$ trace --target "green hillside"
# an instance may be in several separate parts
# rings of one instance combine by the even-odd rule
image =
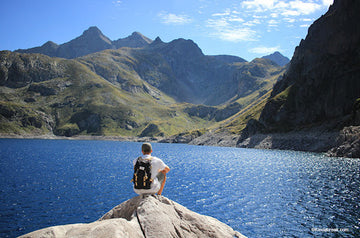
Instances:
[[[171,44],[163,44],[165,48],[151,47],[142,49],[124,48],[116,50],[106,50],[75,59],[54,58],[39,54],[28,54],[5,51],[0,52],[1,67],[0,72],[0,134],[36,135],[51,134],[64,136],[85,135],[126,136],[169,136],[187,132],[202,131],[220,124],[261,98],[270,90],[282,72],[282,68],[268,60],[258,59],[251,62],[222,63],[214,58],[203,55],[196,45],[191,42],[179,40],[180,46]],[[195,55],[202,64],[195,67],[183,59],[178,47],[189,48],[197,52]],[[204,95],[208,95],[212,102],[223,102],[217,105],[195,104],[198,91],[202,93],[203,100],[208,101]],[[180,64],[172,65],[176,60]],[[177,53],[173,53],[174,48]]]

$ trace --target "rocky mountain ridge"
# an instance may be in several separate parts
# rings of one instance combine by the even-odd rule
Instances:
[[[131,47],[135,48],[139,47],[143,47],[151,43],[153,41],[138,32],[135,32],[131,35],[125,38],[113,41],[106,37],[97,27],[93,26],[88,29],[84,31],[82,35],[70,41],[63,44],[59,45],[51,41],[46,42],[43,46],[26,49],[21,49],[14,51],[20,53],[39,53],[53,57],[59,57],[64,58],[71,59],[108,49],[117,49],[123,47]]]

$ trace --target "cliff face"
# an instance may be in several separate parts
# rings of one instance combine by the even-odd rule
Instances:
[[[326,152],[330,155],[359,158],[360,154],[359,140],[360,118],[360,28],[360,20],[360,1],[352,0],[335,0],[333,5],[329,9],[327,13],[314,22],[308,31],[307,36],[296,49],[287,71],[281,80],[276,83],[271,94],[264,107],[258,120],[251,120],[241,134],[236,146],[246,147],[303,150],[307,151]]]
[[[266,105],[259,120],[264,126],[266,131],[290,130],[305,126],[334,121],[339,122],[341,128],[344,124],[342,123],[355,125],[360,123],[358,119],[353,120],[355,115],[354,108],[356,101],[360,96],[360,31],[360,14],[360,1],[354,0],[335,0],[333,5],[329,9],[327,13],[313,23],[308,32],[307,36],[296,49],[288,70],[281,81],[275,85],[270,99]]]
[[[148,196],[143,198],[139,196],[131,199],[115,207],[96,222],[88,224],[77,224],[51,227],[40,230],[21,236],[22,238],[71,237],[119,237],[123,238],[148,237],[164,238],[175,237],[181,238],[196,237],[243,238],[244,236],[230,227],[214,218],[196,213],[187,209],[179,204],[164,197],[158,196]]]

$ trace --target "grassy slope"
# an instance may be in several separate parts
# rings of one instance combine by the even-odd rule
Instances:
[[[61,66],[64,72],[60,77],[40,82],[32,82],[31,87],[50,88],[57,92],[53,95],[43,95],[39,92],[30,90],[29,85],[14,89],[6,87],[0,87],[0,107],[1,111],[0,120],[0,133],[31,134],[44,134],[54,132],[61,135],[87,134],[96,135],[107,135],[140,136],[146,127],[154,128],[146,133],[150,136],[164,135],[169,136],[185,132],[204,131],[208,128],[212,129],[221,128],[237,134],[245,127],[245,123],[251,118],[257,119],[269,91],[280,74],[279,69],[261,60],[255,62],[238,63],[240,73],[253,83],[254,90],[247,93],[244,97],[234,98],[226,104],[215,107],[219,110],[226,110],[228,106],[235,103],[240,105],[241,111],[221,122],[217,122],[213,119],[190,116],[184,111],[187,108],[196,106],[188,103],[177,103],[173,99],[144,81],[138,73],[137,68],[139,64],[151,68],[156,77],[152,75],[151,79],[166,80],[167,74],[160,74],[167,71],[164,65],[158,64],[151,60],[144,61],[143,56],[139,52],[124,48],[120,50],[107,50],[72,60],[45,57],[40,59],[46,63],[51,62]],[[265,77],[257,76],[258,71],[265,72]],[[21,54],[21,58],[32,57],[35,55]],[[155,70],[158,66],[162,70]]]
[[[135,92],[123,90],[120,85],[113,84],[91,71],[86,65],[73,60],[61,60],[66,70],[66,77],[53,79],[31,84],[48,88],[56,89],[56,95],[43,96],[38,92],[29,91],[29,86],[15,89],[1,87],[0,95],[1,99],[0,104],[3,112],[0,119],[0,127],[1,133],[25,134],[29,133],[42,134],[51,132],[52,127],[60,134],[67,130],[72,133],[88,134],[88,130],[80,130],[74,115],[81,119],[81,115],[98,115],[100,122],[98,130],[90,132],[90,134],[136,136],[150,123],[157,125],[163,135],[169,135],[208,126],[210,122],[197,118],[191,118],[182,111],[184,105],[176,104],[174,100],[163,94],[159,97],[155,98],[143,90]],[[125,82],[126,86],[141,86],[145,83],[148,88],[153,88],[135,76],[130,74]],[[22,123],[23,118],[36,118],[42,125],[38,128],[28,123]],[[34,102],[24,102],[30,98]],[[128,124],[133,125],[129,130]]]

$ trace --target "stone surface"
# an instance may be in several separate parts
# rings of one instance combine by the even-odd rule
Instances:
[[[360,126],[349,126],[351,127],[346,127],[341,131],[339,136],[337,140],[337,146],[331,149],[327,152],[327,155],[332,156],[336,156],[340,157],[343,156],[353,158],[360,158]]]
[[[153,195],[144,197],[140,196],[130,199],[115,207],[97,221],[89,224],[76,224],[51,227],[40,230],[21,236],[22,238],[73,237],[111,237],[134,238],[138,237],[157,238],[162,238],[181,237],[185,238],[198,237],[241,238],[246,236],[244,236],[230,227],[214,218],[196,213],[165,197]]]

